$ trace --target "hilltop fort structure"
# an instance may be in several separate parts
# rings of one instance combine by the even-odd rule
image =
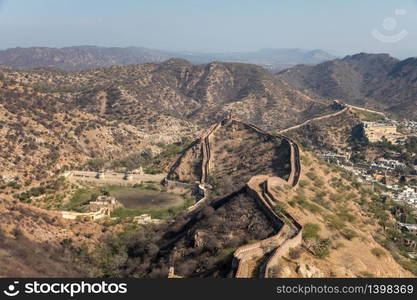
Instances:
[[[391,125],[383,123],[375,122],[362,122],[363,129],[363,133],[371,143],[379,142],[385,140],[393,144],[398,144],[402,142],[405,138],[401,133],[397,132],[397,128],[395,125]]]

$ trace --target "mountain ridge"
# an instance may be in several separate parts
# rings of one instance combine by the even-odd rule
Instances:
[[[326,62],[313,66],[299,65],[280,72],[279,76],[297,89],[320,98],[331,100],[340,99],[347,103],[383,111],[389,113],[395,117],[417,120],[417,114],[415,107],[417,99],[414,95],[417,89],[417,58],[413,57],[403,60],[396,59],[386,54],[372,54],[361,53]]]
[[[284,49],[264,49],[257,51],[249,52],[211,53],[176,51],[166,51],[142,47],[103,47],[86,45],[84,46],[74,46],[58,48],[46,47],[36,47],[24,48],[20,47],[0,50],[0,65],[4,65],[22,69],[47,68],[59,69],[69,71],[75,71],[120,65],[148,63],[160,62],[172,58],[182,58],[198,64],[203,63],[208,63],[212,61],[227,61],[234,62],[253,63],[261,65],[273,70],[277,70],[300,63],[312,64],[335,58],[334,56],[322,50]]]

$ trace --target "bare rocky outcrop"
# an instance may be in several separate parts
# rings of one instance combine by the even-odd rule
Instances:
[[[323,271],[313,265],[304,264],[300,264],[297,268],[297,272],[299,273],[300,277],[305,278],[321,278],[325,277],[325,275]]]

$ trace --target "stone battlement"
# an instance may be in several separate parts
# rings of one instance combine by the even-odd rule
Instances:
[[[302,241],[302,225],[294,218],[285,212],[277,214],[272,207],[272,203],[278,203],[278,201],[273,195],[270,189],[272,183],[283,183],[279,180],[270,180],[270,176],[253,176],[246,186],[249,192],[256,200],[259,206],[271,222],[278,230],[277,234],[271,237],[258,242],[240,247],[234,252],[234,263],[236,270],[235,277],[240,278],[246,278],[251,277],[253,268],[253,261],[263,257],[272,251],[272,253],[262,265],[259,276],[267,278],[272,276],[272,270],[278,263],[280,258],[287,253],[290,249],[301,245]]]

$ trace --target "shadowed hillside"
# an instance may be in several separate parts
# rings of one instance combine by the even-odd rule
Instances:
[[[417,87],[416,83],[417,75],[417,58],[411,58],[401,61],[386,54],[368,54],[363,53],[327,62],[314,66],[300,65],[281,72],[279,76],[298,89],[328,99],[341,99],[347,103],[364,107],[372,108],[389,113],[399,118],[417,119],[416,104],[417,99],[415,96]]]

